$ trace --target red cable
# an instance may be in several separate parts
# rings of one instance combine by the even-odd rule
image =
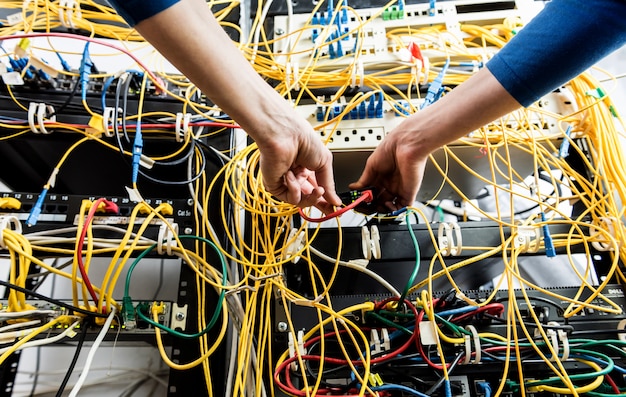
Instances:
[[[287,359],[276,368],[274,375],[275,384],[285,391],[298,396],[305,396],[306,394],[294,388],[289,377],[289,369],[288,365],[295,361],[299,358],[295,355]],[[370,360],[370,365],[379,364],[402,353],[413,343],[413,339],[417,337],[418,332],[414,332],[406,342],[396,350],[382,356],[374,358]],[[349,360],[325,357],[323,362],[338,365],[347,365]],[[416,318],[416,330],[418,326],[417,320],[419,315],[415,306],[409,300],[403,300],[414,314]],[[321,361],[321,356],[315,355],[303,355],[301,360],[317,361]],[[389,302],[398,300],[398,298],[390,298],[380,302],[375,306],[379,309]],[[317,342],[322,337],[318,336],[309,340],[303,344],[305,348]],[[285,370],[285,379],[286,385],[280,381],[280,373]],[[333,389],[320,389],[317,393],[332,393]],[[362,365],[362,360],[351,360],[350,362],[355,365]],[[330,332],[324,336],[331,336],[336,333]]]
[[[604,377],[607,382],[611,387],[613,391],[617,394],[621,394],[621,392],[618,387],[614,380],[607,374],[608,375],[604,375]]]
[[[448,321],[455,323],[463,319],[469,318],[474,316],[480,313],[486,312],[491,315],[498,316],[503,313],[504,309],[504,305],[500,303],[491,303],[480,307],[475,310],[457,316]]]
[[[320,218],[311,218],[306,215],[301,208],[298,209],[300,216],[304,219],[309,222],[317,223],[329,220],[339,216],[350,210],[354,208],[358,205],[363,202],[371,202],[373,199],[373,194],[371,190],[366,190],[362,192],[361,196],[351,203],[343,207],[338,210]]]
[[[93,219],[98,208],[101,203],[107,201],[103,198],[99,198],[93,203],[87,216],[80,235],[77,248],[77,264],[80,272],[83,279],[83,282],[90,294],[97,308],[98,302],[98,297],[90,281],[83,263],[82,256],[82,249],[88,228]]]

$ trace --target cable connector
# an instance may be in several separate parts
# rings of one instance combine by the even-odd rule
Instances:
[[[70,72],[71,70],[71,68],[67,62],[61,55],[59,52],[56,52],[56,54],[60,62],[62,67],[65,72]]]
[[[81,85],[81,89],[82,99],[86,101],[86,95],[88,87],[89,77],[94,67],[94,64],[90,57],[89,52],[89,42],[86,42],[81,60],[79,71],[79,80]]]
[[[570,139],[572,128],[570,124],[565,131],[565,136],[562,141],[560,146],[559,149],[558,157],[561,158],[565,158],[569,155],[570,143]]]
[[[439,99],[443,93],[444,90],[443,85],[443,80],[449,66],[449,59],[448,59],[439,73],[429,86],[425,99],[420,108],[424,108],[430,105]]]
[[[132,301],[131,297],[127,296],[123,297],[121,314],[122,318],[124,327],[128,330],[132,330],[136,328],[137,324],[136,319],[136,312],[134,307]]]
[[[135,136],[134,138],[132,156],[132,183],[135,184],[138,178],[139,168],[141,162],[143,146],[143,142],[141,130],[141,124],[137,123]]]
[[[431,16],[436,16],[437,13],[436,8],[436,0],[430,0],[429,3],[428,15]]]
[[[491,387],[489,383],[485,381],[479,381],[475,383],[477,393],[484,395],[484,397],[491,397],[492,391]]]
[[[544,243],[546,256],[551,258],[557,256],[556,252],[552,238],[547,224],[545,224],[546,220],[545,213],[541,211],[541,219],[544,224],[542,227],[544,238]]]
[[[26,225],[30,227],[36,225],[37,222],[41,213],[44,201],[48,192],[48,188],[44,188],[40,194],[28,217],[26,221]]]

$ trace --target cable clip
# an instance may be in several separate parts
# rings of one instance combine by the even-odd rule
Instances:
[[[362,251],[365,259],[369,260],[373,258],[376,259],[381,259],[380,233],[376,225],[372,225],[369,230],[366,225],[362,227]]]
[[[60,23],[66,28],[71,28],[75,29],[74,18],[82,18],[80,3],[73,0],[59,0],[59,12],[58,14]]]
[[[302,250],[304,246],[303,242],[305,235],[304,231],[302,229],[298,234],[298,229],[292,228],[288,237],[288,243],[285,249],[285,259],[290,259],[292,263],[296,263],[300,260],[300,256],[296,254]]]
[[[516,230],[517,234],[514,239],[513,243],[515,248],[520,250],[521,253],[534,253],[538,252],[540,246],[541,238],[540,230],[532,221],[532,225],[518,225]]]
[[[296,348],[296,343],[294,340],[293,333],[289,332],[288,335],[288,347],[290,359],[294,357],[296,353],[300,356],[306,355],[306,349],[304,346],[304,333],[301,329],[297,333],[297,351]],[[298,371],[298,365],[297,360],[291,363],[290,367],[292,371]]]
[[[103,111],[102,123],[104,135],[110,138],[114,137],[117,130],[117,122],[118,116],[122,111],[121,107],[116,110],[114,107],[105,107]]]
[[[621,248],[623,242],[615,240],[616,232],[621,226],[617,218],[613,217],[600,217],[598,220],[599,225],[598,226],[591,224],[589,228],[590,237],[594,240],[591,243],[594,248],[599,251],[613,251],[617,248]],[[607,237],[604,233],[600,234],[599,230],[605,231],[609,236]]]
[[[49,134],[53,131],[48,131],[45,127],[45,122],[47,117],[49,117],[49,121],[56,122],[56,117],[54,107],[50,105],[46,105],[45,103],[38,103],[32,102],[29,104],[28,115],[28,123],[30,128],[33,133],[39,134],[40,133],[45,134]]]
[[[7,247],[4,240],[4,230],[8,229],[20,234],[22,233],[22,226],[19,220],[16,216],[10,215],[8,216],[0,216],[0,248],[4,249],[8,248]]]
[[[176,115],[175,127],[176,135],[175,133],[176,142],[183,142],[189,138],[190,131],[189,126],[191,119],[191,113],[185,113],[184,115],[179,111]]]
[[[371,331],[371,342],[370,346],[372,346],[371,351],[371,355],[382,353],[390,349],[390,340],[388,331],[385,327],[381,329],[380,337],[377,330],[374,327]]]
[[[550,361],[556,362],[557,360],[564,361],[568,359],[570,350],[569,345],[569,340],[566,332],[562,329],[554,329],[550,328],[546,330],[546,334],[550,339],[554,353],[550,359]],[[546,325],[554,327],[559,327],[562,325],[555,321],[549,321]],[[535,337],[540,337],[539,329],[535,329]],[[562,357],[559,358],[559,351],[562,345],[563,350]],[[561,342],[561,346],[559,345],[559,341]]]
[[[468,335],[464,335],[465,343],[465,353],[464,364],[468,364],[471,362],[478,365],[481,361],[481,344],[479,335],[477,329],[473,325],[469,324],[464,328],[472,333],[471,337]],[[472,362],[471,359],[472,354],[471,347],[471,342],[473,341],[475,352],[474,360]]]
[[[440,252],[444,256],[457,256],[461,254],[462,250],[462,236],[460,226],[455,222],[448,223],[444,222],[439,224],[438,233],[438,244]],[[454,231],[454,234],[451,232]]]
[[[621,331],[625,331],[626,329],[626,319],[622,319],[618,324],[617,329]],[[618,335],[618,339],[626,342],[626,332],[619,332]]]
[[[163,255],[164,253],[163,247],[165,246],[165,250],[169,256],[173,255],[172,251],[172,247],[177,247],[177,241],[175,237],[178,235],[179,230],[179,226],[177,223],[173,223],[169,224],[165,222],[161,221],[158,234],[157,247],[157,251],[159,255]]]
[[[364,68],[363,61],[359,58],[357,62],[354,66],[351,71],[351,80],[350,87],[353,88],[357,87],[359,88],[363,85],[364,81]],[[358,78],[358,82],[357,84],[357,80]]]

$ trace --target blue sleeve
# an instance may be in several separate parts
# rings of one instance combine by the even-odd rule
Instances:
[[[122,16],[129,25],[133,26],[145,19],[146,19],[168,8],[180,0],[107,0],[111,5],[111,6],[117,10],[118,14]]]
[[[486,65],[489,70],[511,95],[523,106],[528,106],[544,95],[575,77],[604,57],[622,46],[626,41],[626,0],[553,0],[546,4],[545,8],[512,38]]]

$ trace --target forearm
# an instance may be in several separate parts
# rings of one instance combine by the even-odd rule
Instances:
[[[216,20],[204,0],[183,0],[167,9],[137,24],[136,29],[179,70],[226,113],[240,124],[257,142],[262,143],[270,139],[270,134],[280,130],[279,126],[288,124],[294,120],[282,120],[291,115],[289,104],[270,86],[260,77],[234,44]]]

